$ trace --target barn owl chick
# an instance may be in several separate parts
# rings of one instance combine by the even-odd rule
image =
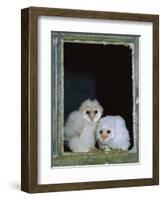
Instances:
[[[105,117],[100,119],[99,123],[96,130],[96,137],[98,142],[99,148],[104,150],[105,151],[110,151],[110,149],[127,150],[128,150],[130,144],[129,140],[130,140],[129,136],[129,132],[126,127],[125,121],[122,117],[118,116],[107,116]]]
[[[74,111],[69,115],[65,125],[65,138],[68,142],[69,149],[73,152],[88,152],[92,149],[95,148],[95,131],[97,123],[101,117],[102,113],[103,113],[103,109],[102,107],[97,100],[92,100],[88,99],[83,102],[80,107],[79,110]]]

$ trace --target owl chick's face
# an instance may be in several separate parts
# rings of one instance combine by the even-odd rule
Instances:
[[[97,138],[97,140],[98,140],[102,143],[108,144],[106,143],[109,142],[109,140],[113,139],[115,135],[115,122],[113,121],[102,119],[101,119],[98,125],[96,134]]]
[[[105,143],[109,142],[109,140],[113,138],[115,133],[114,134],[114,129],[111,127],[107,127],[109,128],[103,128],[105,129],[102,128],[99,130],[98,135],[98,140],[100,140],[100,141]]]
[[[97,122],[101,117],[103,112],[103,108],[101,106],[98,102],[99,101],[95,100],[92,101],[88,99],[89,100],[84,101],[81,106],[80,108],[80,112],[81,112],[83,117],[87,122],[92,123]]]
[[[89,109],[85,110],[82,114],[84,119],[86,119],[88,122],[93,123],[91,122],[96,122],[100,119],[101,115],[101,111],[95,108],[96,109]]]

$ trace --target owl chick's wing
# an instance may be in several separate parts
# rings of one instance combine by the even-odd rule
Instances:
[[[81,131],[83,127],[83,121],[82,114],[78,111],[72,111],[74,112],[70,113],[70,115],[69,115],[65,125],[65,135],[67,138],[80,134]]]

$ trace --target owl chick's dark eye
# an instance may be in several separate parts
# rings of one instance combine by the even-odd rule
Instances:
[[[104,133],[102,132],[104,131],[100,130],[100,134]]]
[[[86,113],[88,116],[90,113],[90,111],[87,110]]]
[[[93,112],[96,114],[99,112],[96,110]]]
[[[107,133],[110,133],[112,131],[108,130]]]

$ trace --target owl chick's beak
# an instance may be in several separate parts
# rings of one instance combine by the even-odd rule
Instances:
[[[101,134],[101,137],[104,141],[108,136],[108,134],[104,132]]]
[[[94,116],[90,116],[91,121],[94,121]]]

